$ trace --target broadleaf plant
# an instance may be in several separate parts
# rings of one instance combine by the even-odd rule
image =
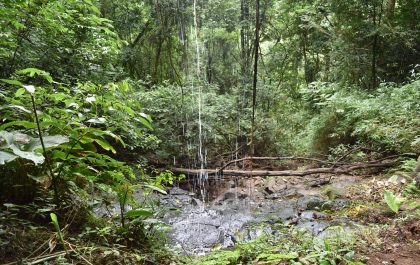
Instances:
[[[388,206],[393,212],[397,214],[399,210],[401,203],[401,199],[396,196],[396,195],[391,192],[387,190],[385,190],[384,193],[384,200]]]

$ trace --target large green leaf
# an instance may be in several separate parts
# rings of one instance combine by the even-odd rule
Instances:
[[[14,132],[0,131],[0,143],[4,142],[1,146],[2,149],[10,149],[13,153],[15,155],[32,161],[36,164],[42,164],[45,160],[44,156],[36,151],[37,149],[41,149],[42,147],[40,139],[29,136],[18,132]],[[57,146],[61,144],[69,141],[68,137],[63,136],[59,135],[53,136],[46,136],[43,138],[45,147],[48,148]]]
[[[0,165],[4,165],[4,164],[13,160],[17,158],[18,156],[11,154],[6,152],[0,151]]]
[[[115,154],[116,152],[116,151],[112,146],[112,145],[107,142],[107,141],[99,139],[94,139],[94,141],[104,149],[108,151],[110,151]]]
[[[27,109],[22,106],[16,105],[6,105],[8,106],[4,106],[0,107],[0,110],[8,108],[15,108],[30,114],[31,113],[32,113],[31,111]]]
[[[44,144],[46,148],[58,146],[58,145],[69,142],[69,138],[65,136],[59,135],[54,135],[52,136],[44,136],[43,138]],[[39,141],[38,149],[40,147],[40,143],[39,139],[36,140]]]
[[[396,213],[398,213],[398,212],[401,202],[393,193],[387,190],[385,190],[384,193],[384,199],[387,204],[392,211]]]
[[[20,145],[14,144],[13,144],[8,147],[13,151],[13,153],[16,155],[22,158],[27,159],[33,161],[36,165],[38,164],[42,164],[45,160],[44,156],[42,154],[31,151],[22,151],[19,146]]]
[[[50,84],[51,82],[52,84],[53,80],[50,74],[47,72],[46,71],[35,68],[25,68],[27,69],[23,69],[15,72],[18,74],[26,75],[30,77],[34,77],[36,75],[41,76],[46,79]]]
[[[14,121],[6,123],[0,126],[0,130],[3,130],[9,127],[14,126],[21,126],[25,128],[26,129],[32,129],[36,128],[36,123],[34,122],[19,120],[18,121]]]
[[[149,217],[153,215],[153,212],[149,210],[145,209],[134,209],[136,210],[131,210],[125,213],[127,214],[124,214],[128,217],[136,218],[141,217]]]
[[[24,85],[20,82],[16,80],[4,79],[0,79],[1,81],[6,83],[8,84],[22,86]]]

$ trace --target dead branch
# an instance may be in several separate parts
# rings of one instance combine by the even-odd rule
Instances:
[[[292,160],[299,160],[316,162],[322,164],[328,164],[332,165],[337,164],[336,162],[332,162],[318,159],[314,158],[301,157],[291,156],[286,156],[282,157],[247,157],[231,161],[222,166],[219,170],[220,172],[224,171],[224,169],[233,164],[244,161],[269,161]],[[345,163],[341,163],[339,164],[343,164]]]
[[[361,163],[346,165],[339,167],[335,167],[319,168],[309,169],[301,171],[293,170],[272,171],[262,170],[222,170],[223,176],[240,176],[245,177],[268,176],[296,176],[301,177],[314,174],[347,174],[353,171],[361,169],[374,168],[383,168],[390,167],[396,164],[399,160],[395,160],[390,162],[368,163]],[[221,175],[218,173],[222,172],[219,169],[195,169],[175,168],[171,170],[175,173],[178,173],[190,175],[198,175],[204,173],[210,175]]]

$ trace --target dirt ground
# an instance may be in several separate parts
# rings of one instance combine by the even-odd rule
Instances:
[[[412,220],[399,227],[383,232],[383,239],[384,241],[380,250],[374,251],[367,254],[368,260],[367,264],[370,265],[391,264],[400,265],[420,265],[420,220]]]

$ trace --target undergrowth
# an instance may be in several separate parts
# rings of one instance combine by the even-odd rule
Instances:
[[[358,243],[356,239],[356,234],[337,226],[331,227],[326,230],[326,238],[316,237],[306,230],[287,226],[279,226],[277,231],[280,236],[264,236],[248,242],[237,243],[234,250],[224,250],[216,251],[198,260],[197,264],[201,265],[258,264],[326,264],[338,264],[343,261],[349,264],[364,264],[356,260],[355,255],[354,246]]]

